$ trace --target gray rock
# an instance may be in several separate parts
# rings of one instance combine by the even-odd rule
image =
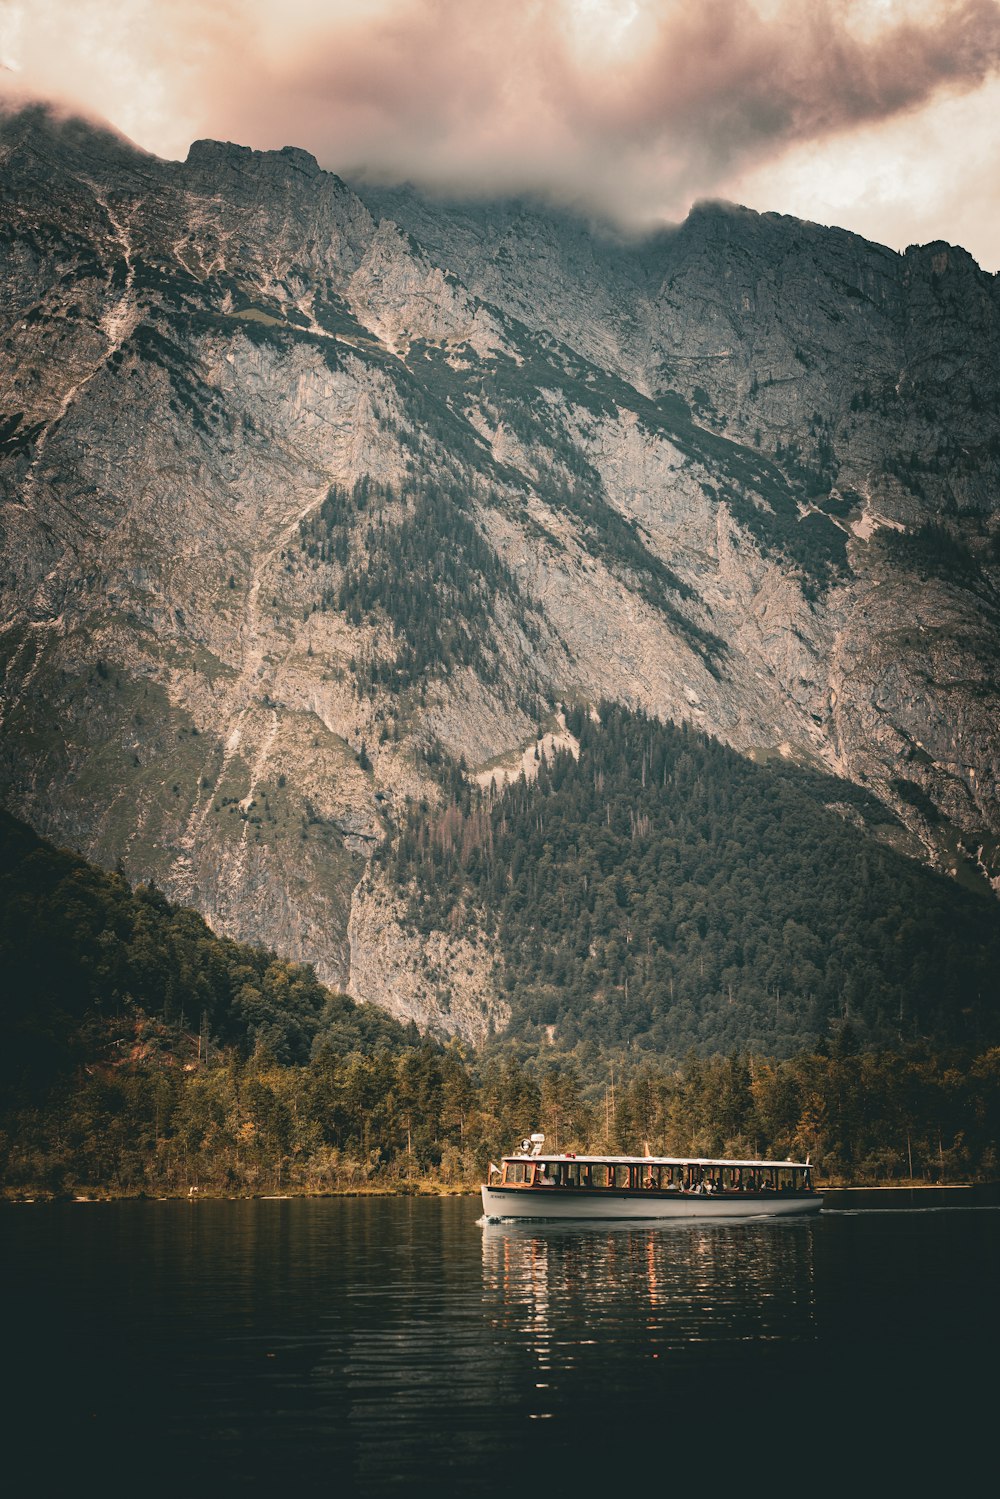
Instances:
[[[997,883],[1000,379],[997,284],[961,250],[937,244],[897,254],[845,232],[719,204],[699,205],[681,226],[637,243],[538,203],[437,203],[405,190],[352,189],[307,154],[196,141],[185,163],[158,162],[115,136],[32,109],[3,123],[0,370],[0,639],[3,667],[0,797],[42,831],[198,907],[219,931],[266,943],[403,1016],[478,1039],[507,1013],[474,912],[464,933],[413,934],[399,894],[366,866],[406,796],[438,796],[422,752],[437,743],[475,772],[535,741],[538,702],[615,698],[666,718],[688,719],[746,753],[794,756],[865,784],[898,812],[930,863]],[[328,606],[344,578],[343,561],[309,550],[304,532],[330,492],[365,479],[396,488],[457,485],[467,516],[499,564],[475,657],[430,663],[419,689],[391,685],[401,633],[378,605],[352,615]],[[350,563],[364,569],[368,519],[359,515],[350,533]],[[399,536],[412,500],[384,504],[380,525]]]

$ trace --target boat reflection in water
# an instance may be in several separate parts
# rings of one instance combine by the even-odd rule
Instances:
[[[732,1426],[772,1377],[784,1400],[796,1387],[803,1357],[810,1357],[817,1338],[814,1257],[815,1219],[762,1223],[582,1224],[512,1222],[482,1225],[483,1290],[499,1345],[532,1359],[536,1376],[532,1419],[571,1415],[577,1431],[591,1403],[595,1421],[612,1406],[620,1411],[632,1404],[648,1413],[661,1400],[672,1402],[674,1414],[696,1406],[700,1397],[716,1399],[730,1377],[750,1380],[728,1417]]]

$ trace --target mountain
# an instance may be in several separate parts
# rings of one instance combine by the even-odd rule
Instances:
[[[581,748],[572,715],[607,704],[709,734],[743,755],[828,779],[827,814],[954,877],[977,903],[1000,879],[997,736],[1000,599],[998,284],[963,251],[940,243],[896,254],[845,232],[719,204],[698,205],[681,226],[637,242],[534,202],[455,203],[342,182],[299,149],[265,152],[202,140],[182,164],[153,159],[107,131],[30,109],[2,122],[0,655],[3,671],[0,800],[39,830],[198,909],[218,933],[266,945],[403,1018],[479,1040],[513,1013],[486,903],[466,902],[439,925],[415,920],[414,870],[389,855],[414,817],[437,827],[470,796]]]

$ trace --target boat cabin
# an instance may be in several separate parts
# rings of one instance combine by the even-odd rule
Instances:
[[[810,1162],[781,1161],[743,1161],[703,1158],[576,1156],[571,1154],[543,1155],[532,1152],[504,1157],[498,1173],[492,1179],[496,1186],[591,1192],[611,1191],[709,1195],[810,1193],[814,1190]]]

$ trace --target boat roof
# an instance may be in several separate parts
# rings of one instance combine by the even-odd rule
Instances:
[[[503,1161],[519,1161],[532,1160],[542,1163],[571,1163],[621,1165],[763,1168],[786,1168],[812,1169],[810,1162],[780,1160],[686,1157],[648,1156],[623,1156],[572,1154],[533,1154],[516,1152],[503,1157]]]

